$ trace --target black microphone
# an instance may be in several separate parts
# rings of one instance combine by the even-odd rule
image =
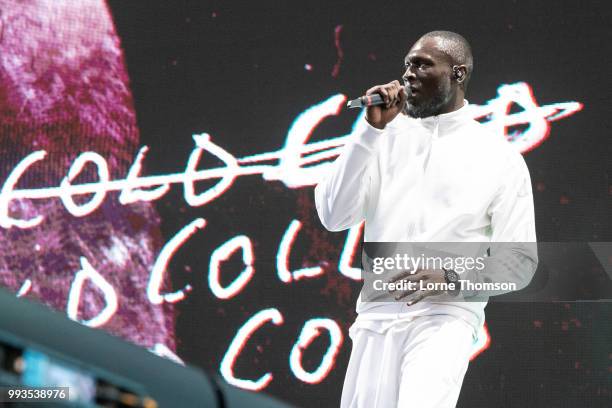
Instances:
[[[375,94],[365,95],[361,97],[351,100],[347,104],[348,109],[356,108],[360,108],[370,106],[384,105],[385,103],[383,99],[379,93],[373,93]]]

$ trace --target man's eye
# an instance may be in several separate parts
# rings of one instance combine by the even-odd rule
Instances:
[[[424,63],[418,63],[414,64],[408,64],[404,66],[404,70],[407,71],[411,69],[416,69],[420,71],[425,71],[429,66],[428,64]]]

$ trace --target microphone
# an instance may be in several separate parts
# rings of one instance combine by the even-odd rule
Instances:
[[[347,106],[349,109],[366,107],[371,106],[384,105],[384,101],[382,97],[377,93],[367,95],[348,101]]]

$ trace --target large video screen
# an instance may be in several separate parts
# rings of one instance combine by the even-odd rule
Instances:
[[[0,284],[19,296],[38,300],[85,325],[107,331],[168,358],[198,367],[244,389],[267,393],[299,406],[338,406],[351,343],[347,330],[355,319],[355,302],[361,286],[359,265],[362,225],[343,232],[329,232],[321,225],[314,207],[313,191],[364,116],[362,111],[346,110],[346,100],[360,96],[371,86],[400,78],[407,50],[424,33],[439,29],[458,31],[472,43],[475,67],[467,97],[471,115],[524,155],[533,183],[538,240],[561,242],[612,241],[609,127],[610,55],[602,47],[610,37],[608,11],[595,4],[561,4],[505,1],[493,6],[488,2],[383,3],[365,2],[78,1],[3,2],[0,18],[1,47]],[[490,303],[457,406],[603,406],[612,396],[610,381],[612,330],[610,302],[546,302],[538,303]]]

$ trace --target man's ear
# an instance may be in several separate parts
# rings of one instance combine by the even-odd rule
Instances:
[[[453,69],[453,75],[455,79],[458,83],[461,83],[465,81],[467,74],[467,67],[464,65],[454,65],[452,69]]]

